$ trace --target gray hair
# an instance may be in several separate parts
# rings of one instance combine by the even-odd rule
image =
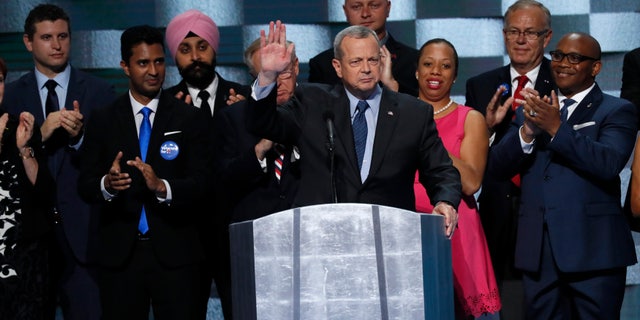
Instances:
[[[334,50],[334,57],[337,59],[341,59],[344,54],[340,46],[342,42],[345,37],[349,37],[359,39],[364,39],[369,37],[373,37],[376,41],[380,48],[380,43],[378,38],[376,34],[373,30],[363,26],[355,25],[346,28],[339,32],[336,36],[334,40],[333,46]]]
[[[508,8],[504,15],[503,25],[507,28],[506,24],[508,20],[509,15],[515,11],[521,9],[526,9],[530,7],[536,7],[540,9],[545,14],[545,19],[546,29],[551,29],[551,15],[549,9],[539,2],[535,0],[518,0],[510,6]]]

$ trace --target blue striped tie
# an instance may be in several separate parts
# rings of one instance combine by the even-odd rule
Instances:
[[[568,107],[574,104],[576,101],[572,99],[568,98],[563,100],[563,106],[561,110],[560,109],[561,121],[563,122],[567,121],[568,115]]]
[[[152,111],[149,107],[143,107],[141,111],[143,115],[143,119],[140,128],[139,137],[139,141],[141,156],[142,161],[146,161],[147,150],[150,138],[151,130],[151,125],[149,116]],[[145,209],[143,205],[139,222],[138,229],[144,235],[149,229],[147,222]]]
[[[357,112],[354,118],[352,125],[355,147],[358,163],[359,168],[361,169],[366,145],[367,133],[367,125],[365,115],[365,110],[370,107],[367,102],[361,99],[356,106]]]

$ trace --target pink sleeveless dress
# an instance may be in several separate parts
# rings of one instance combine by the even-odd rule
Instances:
[[[497,313],[501,308],[501,301],[483,229],[481,223],[475,197],[463,195],[458,211],[459,216],[458,227],[451,240],[454,291],[456,296],[456,315],[461,315],[478,317],[485,313]],[[453,112],[439,119],[435,120],[439,134],[446,149],[452,154],[459,158],[461,145],[464,135],[464,124],[468,113],[472,108],[465,106],[459,106]],[[418,174],[416,173],[414,188],[416,196],[416,211],[426,213],[431,213],[433,208],[424,188],[418,180]]]

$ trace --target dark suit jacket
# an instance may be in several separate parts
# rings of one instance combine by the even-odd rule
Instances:
[[[623,64],[622,84],[620,97],[628,100],[635,104],[640,111],[640,48],[637,48],[625,54]]]
[[[543,233],[543,224],[547,225],[552,254],[561,272],[581,272],[628,266],[636,263],[635,247],[629,228],[621,209],[620,173],[632,152],[635,143],[637,110],[628,101],[603,94],[597,84],[578,106],[566,123],[562,123],[552,142],[548,135],[544,133],[536,137],[533,153],[529,155],[523,153],[518,134],[520,123],[515,123],[500,143],[491,148],[487,170],[496,175],[508,177],[518,172],[522,178],[522,190],[515,256],[515,266],[526,271],[538,271]]]
[[[317,84],[300,84],[297,88],[293,99],[281,107],[276,108],[276,90],[272,90],[268,97],[257,101],[249,99],[249,126],[258,135],[277,141],[298,146],[301,154],[300,164],[301,182],[293,206],[301,206],[333,202],[332,195],[329,151],[327,147],[327,126],[322,115],[328,111],[335,115],[335,173],[338,202],[372,203],[415,211],[415,199],[413,187],[416,171],[420,171],[420,179],[433,202],[447,201],[457,208],[461,194],[460,177],[439,138],[433,117],[433,108],[412,96],[383,89],[375,136],[370,172],[366,181],[362,183],[356,157],[350,117],[349,99],[342,83],[333,87]]]
[[[418,50],[396,41],[390,34],[385,45],[391,54],[392,62],[392,73],[394,77],[399,84],[399,92],[407,93],[414,96],[418,96],[418,85],[415,73],[417,66]],[[341,83],[341,79],[338,77],[332,64],[332,60],[334,57],[334,49],[330,48],[320,53],[309,60],[309,76],[308,81],[314,83],[323,83],[332,85]]]
[[[469,106],[479,111],[486,116],[486,109],[487,105],[498,88],[502,84],[507,84],[511,86],[510,64],[502,67],[494,69],[471,78],[466,83],[466,100],[465,105]],[[552,90],[556,90],[557,88],[551,74],[550,61],[545,57],[542,62],[534,88],[539,92],[541,96],[545,95],[549,96]],[[494,128],[496,133],[494,144],[498,142],[504,135],[509,128],[513,114],[513,112],[509,111],[502,122]],[[510,90],[507,95],[501,97],[501,104],[511,96],[511,90],[515,88],[510,88]]]
[[[283,145],[284,155],[283,165],[280,182],[276,179],[274,169],[274,161],[279,154],[273,149],[266,153],[267,169],[265,173],[256,158],[254,147],[262,138],[250,133],[246,127],[247,101],[243,100],[224,110],[216,116],[216,149],[215,156],[219,173],[217,181],[224,187],[219,191],[225,193],[224,197],[229,204],[228,211],[231,215],[231,222],[236,222],[256,219],[277,212],[291,208],[298,186],[300,174],[298,165],[299,161],[292,162],[293,147]]]
[[[77,183],[80,167],[77,150],[68,146],[70,142],[67,135],[63,132],[59,137],[63,140],[51,139],[43,145],[43,151],[48,154],[49,169],[55,179],[56,191],[56,204],[57,210],[62,217],[62,223],[66,237],[75,257],[80,261],[86,263],[94,252],[92,246],[95,241],[96,228],[89,205],[77,195]],[[65,105],[66,110],[73,110],[73,101],[77,100],[80,105],[80,111],[84,116],[85,127],[94,109],[111,103],[115,97],[114,87],[106,81],[78,70],[72,67]],[[3,104],[10,113],[18,115],[22,111],[28,111],[34,115],[36,126],[41,126],[45,118],[34,71],[30,71],[15,81],[7,85]]]
[[[99,204],[99,262],[106,266],[120,267],[127,262],[135,246],[141,209],[144,203],[154,250],[159,260],[167,267],[186,265],[203,259],[203,250],[196,227],[203,211],[198,207],[209,190],[210,145],[206,129],[206,121],[198,115],[197,109],[181,102],[168,93],[162,92],[153,124],[146,160],[158,177],[168,181],[172,192],[172,202],[168,203],[159,203],[154,193],[148,189],[138,169],[127,165],[125,161],[140,156],[137,130],[128,92],[121,96],[110,106],[96,110],[89,123],[81,150],[82,166],[79,182],[80,195],[88,201]],[[120,192],[110,201],[105,201],[100,188],[100,180],[109,170],[118,151],[123,151],[121,170],[130,174],[132,181],[130,189]],[[163,144],[172,140],[178,147],[178,156],[174,159],[163,157],[160,152]]]
[[[241,85],[241,84],[223,79],[219,74],[216,74],[218,78],[218,86],[216,90],[216,97],[214,103],[214,119],[218,114],[219,112],[227,107],[227,103],[226,102],[229,95],[229,91],[232,87],[236,92],[246,96],[251,93],[249,87]],[[187,86],[186,82],[183,80],[176,85],[166,89],[167,92],[175,96],[178,92],[182,91],[185,95],[183,96],[183,100],[189,92]],[[196,97],[192,97],[192,105]]]
[[[508,222],[514,218],[508,217],[513,214],[513,199],[520,194],[519,188],[511,182],[510,177],[501,179],[486,172],[483,178],[482,188],[479,198],[479,208],[483,224],[494,259],[501,254],[496,245],[500,245],[506,239],[510,239],[502,233],[512,231]],[[465,105],[472,107],[485,115],[487,105],[499,86],[504,83],[511,85],[510,64],[473,77],[466,82],[466,100]],[[550,61],[544,57],[534,88],[542,95],[550,95],[551,91],[556,89],[555,83],[551,75]],[[513,117],[513,112],[509,111],[501,123],[494,127],[495,133],[494,145],[498,144],[509,128]],[[512,95],[510,90],[507,95],[501,97],[501,104]]]

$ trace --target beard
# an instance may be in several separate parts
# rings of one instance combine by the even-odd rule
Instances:
[[[185,81],[201,90],[206,88],[213,80],[215,76],[216,58],[214,57],[211,63],[208,63],[200,61],[195,61],[183,68],[179,68],[179,72]]]

